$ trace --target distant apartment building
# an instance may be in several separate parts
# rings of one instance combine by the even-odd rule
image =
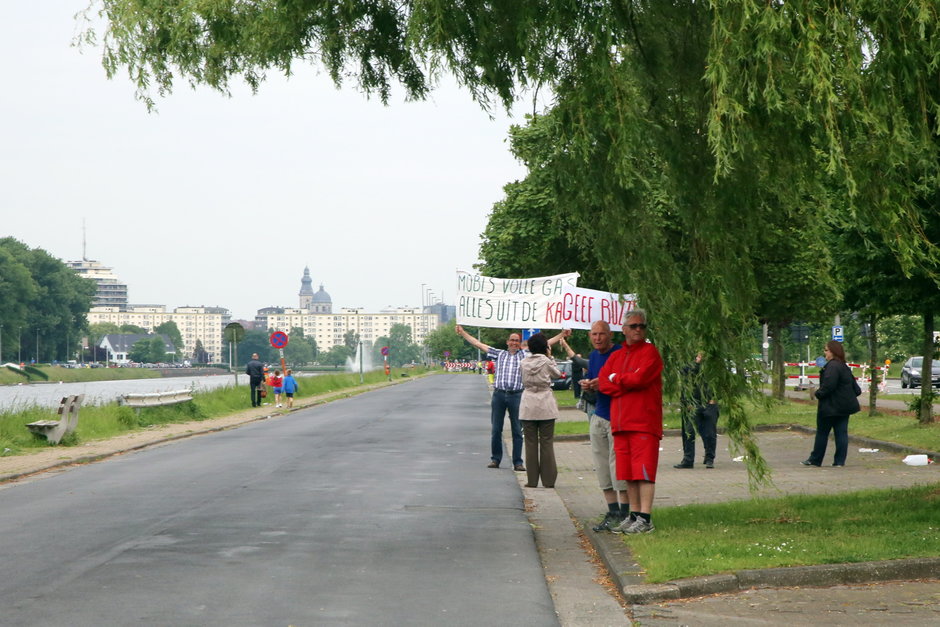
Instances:
[[[83,278],[96,282],[96,293],[91,307],[109,307],[116,308],[120,311],[126,310],[128,303],[128,288],[126,284],[120,281],[111,268],[105,266],[94,260],[84,259],[80,261],[66,261],[65,264]]]
[[[396,324],[404,324],[411,328],[412,342],[421,345],[428,334],[439,326],[439,316],[436,312],[422,313],[420,308],[398,308],[374,312],[369,312],[362,308],[341,308],[338,313],[311,313],[305,309],[269,307],[258,311],[255,321],[255,326],[270,331],[283,331],[289,334],[293,328],[303,328],[304,336],[315,338],[319,351],[326,351],[337,345],[343,344],[345,334],[349,331],[357,333],[362,341],[372,346],[379,337],[388,337],[392,326]]]
[[[184,343],[183,356],[192,356],[198,339],[209,356],[209,361],[222,361],[225,357],[223,350],[223,329],[231,321],[231,315],[228,309],[217,307],[178,307],[169,313],[164,305],[127,305],[125,311],[115,307],[93,307],[87,315],[89,324],[112,323],[119,325],[132,324],[152,333],[157,326],[172,320],[179,329]]]

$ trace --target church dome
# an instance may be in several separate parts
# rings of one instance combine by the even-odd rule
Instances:
[[[322,284],[321,284],[318,291],[313,295],[313,302],[318,303],[331,303],[332,301],[330,296],[324,289]]]

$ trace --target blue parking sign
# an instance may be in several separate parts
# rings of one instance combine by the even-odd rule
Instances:
[[[844,338],[843,333],[843,326],[832,326],[832,340],[840,342],[843,342]]]
[[[540,332],[540,329],[531,328],[529,329],[522,329],[522,341],[526,341],[532,336]]]

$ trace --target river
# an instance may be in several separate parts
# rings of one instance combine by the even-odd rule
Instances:
[[[231,374],[221,374],[205,376],[166,377],[163,378],[101,381],[74,383],[29,383],[0,386],[0,411],[17,410],[32,406],[58,408],[62,396],[82,394],[86,395],[82,405],[101,405],[116,402],[119,396],[130,393],[145,393],[173,391],[192,388],[198,391],[209,390],[234,384],[235,376]],[[246,399],[248,394],[248,376],[241,373],[238,377],[238,385],[245,386]]]

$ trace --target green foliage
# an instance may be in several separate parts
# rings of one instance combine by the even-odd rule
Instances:
[[[68,357],[72,351],[71,344],[77,341],[87,326],[86,316],[95,293],[95,282],[80,277],[63,263],[41,249],[31,249],[12,237],[0,238],[0,302],[4,303],[0,311],[0,324],[3,328],[3,348],[6,358],[20,354],[25,358],[49,361]]]
[[[383,346],[387,346],[389,350],[388,360],[391,367],[399,367],[408,364],[421,362],[421,348],[412,342],[410,326],[398,323],[392,325],[388,337],[378,337],[373,348],[373,363],[383,362],[383,357],[380,351]]]
[[[176,355],[180,354],[185,345],[180,331],[175,322],[171,320],[161,324],[154,328],[154,334],[161,334],[167,337],[176,349]],[[164,361],[162,359],[158,361]]]
[[[438,72],[451,70],[485,107],[496,100],[509,105],[526,88],[548,85],[556,99],[553,108],[514,135],[514,150],[529,166],[529,177],[507,187],[507,198],[496,206],[482,246],[488,270],[546,274],[557,265],[576,264],[584,285],[637,293],[651,315],[650,335],[665,356],[667,390],[676,388],[678,367],[704,349],[714,370],[706,373],[726,407],[732,439],[748,451],[757,479],[766,472],[738,399],[754,390],[720,362],[744,363],[751,356],[754,318],[767,319],[778,335],[795,316],[809,321],[835,312],[839,300],[826,235],[829,228],[858,233],[860,249],[881,249],[894,259],[904,278],[921,276],[934,292],[938,270],[937,238],[926,231],[925,216],[936,215],[940,159],[938,140],[940,21],[933,1],[877,2],[872,0],[765,2],[638,1],[469,3],[441,0],[328,3],[245,3],[220,0],[167,5],[128,0],[99,0],[106,21],[104,60],[110,76],[125,67],[145,99],[172,88],[175,75],[225,91],[235,76],[257,89],[267,71],[290,73],[293,62],[312,58],[323,64],[336,83],[350,76],[362,89],[386,99],[392,82],[400,81],[410,97],[423,98]],[[506,250],[518,246],[518,260]]]
[[[448,353],[450,359],[468,359],[476,356],[476,350],[464,341],[455,331],[456,321],[452,320],[436,328],[425,337],[425,345],[428,349],[429,359],[438,362],[445,359],[445,353]],[[476,329],[468,326],[467,331],[475,335]]]
[[[330,350],[325,353],[321,353],[319,359],[322,364],[337,367],[343,366],[346,362],[354,353],[350,353],[349,349],[343,345],[334,345]]]
[[[265,363],[272,363],[278,359],[278,352],[270,346],[269,333],[265,330],[257,330],[247,330],[242,342],[238,344],[238,355],[243,367],[250,360],[253,353],[257,353],[261,361]]]

